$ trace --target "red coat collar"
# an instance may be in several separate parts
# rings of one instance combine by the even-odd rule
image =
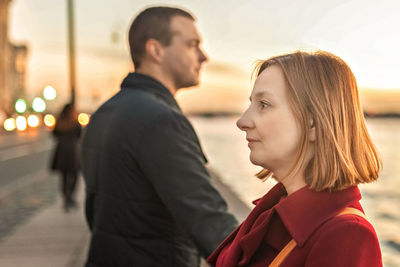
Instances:
[[[281,183],[277,183],[265,196],[260,199],[255,201],[256,206],[242,224],[224,240],[218,248],[208,257],[208,262],[215,264],[216,260],[218,256],[225,246],[230,246],[230,259],[226,261],[226,266],[234,265],[234,262],[241,264],[247,263],[263,241],[268,230],[268,225],[273,215],[277,213],[293,239],[297,242],[298,246],[302,246],[316,229],[323,223],[335,215],[347,206],[354,204],[361,210],[361,206],[356,204],[361,197],[358,187],[354,186],[344,190],[331,193],[327,192],[316,192],[306,187],[302,188],[288,196],[284,187]],[[269,244],[275,247],[283,244]]]
[[[299,247],[303,246],[306,241],[315,230],[323,223],[333,217],[346,207],[356,203],[361,199],[361,195],[357,185],[344,190],[333,192],[315,192],[306,186],[283,199],[278,203],[274,207],[278,213],[287,230],[296,242]],[[356,208],[362,208],[358,204]],[[279,184],[275,186],[283,186]]]

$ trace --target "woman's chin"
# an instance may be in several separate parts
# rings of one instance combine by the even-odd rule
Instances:
[[[258,161],[256,157],[252,157],[252,155],[250,155],[250,162],[255,165],[258,166],[262,167],[261,164],[261,162],[259,160]]]
[[[257,166],[259,166],[265,169],[269,169],[270,171],[269,165],[265,163],[266,162],[262,160],[261,161],[259,157],[255,157],[251,155],[250,154],[250,159],[251,163]]]

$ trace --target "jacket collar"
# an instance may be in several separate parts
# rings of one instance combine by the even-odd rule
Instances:
[[[306,187],[302,188],[288,196],[284,187],[281,183],[277,183],[264,197],[253,202],[256,206],[242,224],[226,238],[207,260],[211,263],[215,263],[219,255],[225,246],[230,246],[229,254],[226,264],[237,265],[238,262],[243,265],[249,262],[252,257],[259,247],[260,243],[264,240],[272,247],[277,248],[282,247],[282,239],[273,239],[265,240],[266,236],[270,229],[270,223],[274,214],[278,215],[291,237],[296,241],[297,245],[301,247],[318,227],[323,223],[337,214],[343,209],[350,205],[354,205],[361,197],[358,187],[354,186],[344,190],[331,193],[327,192],[316,192]]]
[[[275,209],[289,233],[296,242],[299,247],[303,246],[304,244],[314,231],[323,223],[337,214],[346,207],[361,199],[361,195],[357,185],[340,191],[332,192],[316,192],[305,186],[292,194],[282,199],[275,207]],[[280,183],[276,186],[282,186]]]
[[[130,89],[137,90],[141,90],[149,92],[155,95],[160,98],[169,105],[181,111],[179,106],[171,92],[161,83],[155,79],[147,75],[142,74],[134,72],[128,74],[121,84],[121,90]]]
[[[265,234],[268,230],[268,223],[272,215],[272,209],[286,193],[285,189],[282,184],[277,184],[263,197],[253,202],[256,205],[244,222],[233,231],[206,260],[210,263],[215,264],[218,257],[222,250],[229,244],[231,247],[227,261],[232,262],[231,266],[236,265],[236,260],[241,257],[241,263],[243,264],[251,258],[264,238]],[[227,266],[231,264],[224,262]]]

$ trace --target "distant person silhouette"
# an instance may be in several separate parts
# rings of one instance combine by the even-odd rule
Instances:
[[[158,266],[162,267],[199,266],[201,257],[207,257],[237,224],[236,219],[228,213],[226,203],[211,184],[209,174],[205,168],[206,160],[195,132],[174,98],[174,94],[181,88],[193,86],[199,83],[199,72],[202,65],[207,59],[200,46],[201,39],[191,14],[181,9],[169,7],[151,7],[141,12],[132,23],[129,34],[129,41],[135,72],[129,73],[122,83],[121,90],[102,105],[92,116],[83,140],[82,152],[84,178],[86,183],[86,218],[92,233],[86,266]]]
[[[77,205],[74,195],[79,171],[81,167],[80,165],[79,142],[81,131],[81,126],[77,119],[77,112],[72,104],[66,104],[57,118],[53,133],[57,140],[57,143],[51,167],[54,170],[61,172],[62,177],[61,188],[64,204],[65,211],[69,211],[70,208],[75,208]]]

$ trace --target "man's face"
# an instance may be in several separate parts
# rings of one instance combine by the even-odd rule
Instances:
[[[202,63],[207,60],[207,59],[200,46],[201,39],[193,20],[182,16],[176,16],[171,19],[170,29],[173,35],[170,45],[164,47],[164,56],[162,64],[164,73],[173,83],[176,89],[188,87],[196,85],[199,83],[199,74]]]

